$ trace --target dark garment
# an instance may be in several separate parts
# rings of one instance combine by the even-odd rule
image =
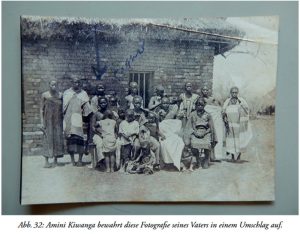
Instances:
[[[72,134],[68,139],[67,137],[67,149],[68,153],[73,154],[77,153],[79,154],[83,154],[84,152],[84,139],[82,137],[75,135]]]
[[[59,156],[63,156],[64,152],[63,124],[62,98],[61,92],[56,96],[52,96],[49,91],[42,94],[42,110],[44,122],[44,127],[43,131],[44,135],[43,144],[43,155],[50,158]]]
[[[133,147],[131,144],[126,144],[128,145],[122,145],[121,148],[121,158],[123,161],[124,162],[129,162],[127,161],[131,160],[131,154]]]

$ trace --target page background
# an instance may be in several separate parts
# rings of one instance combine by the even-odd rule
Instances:
[[[2,85],[2,205],[2,214],[75,214],[79,215],[90,214],[130,215],[137,214],[189,214],[193,215],[238,214],[298,214],[298,94],[298,2],[150,2],[19,2],[2,2]],[[276,15],[280,16],[276,108],[276,191],[274,203],[244,203],[240,202],[234,203],[160,203],[156,205],[150,204],[108,204],[94,203],[20,206],[21,145],[21,49],[19,15],[72,16],[97,17],[170,17],[241,16],[255,16]]]

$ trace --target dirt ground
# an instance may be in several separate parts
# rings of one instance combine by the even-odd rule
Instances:
[[[275,135],[274,128],[275,124],[274,117],[268,117],[264,116],[251,121],[253,130],[253,137],[247,149],[247,153],[242,154],[242,160],[239,164],[227,162],[215,163],[208,169],[198,169],[193,172],[188,172],[168,171],[162,170],[152,175],[141,175],[123,174],[118,172],[114,173],[106,173],[88,168],[88,164],[84,167],[73,167],[70,163],[70,158],[67,154],[60,160],[61,166],[49,169],[43,168],[44,160],[42,156],[23,156],[22,185],[22,204],[62,203],[108,201],[267,201],[274,200],[274,182],[275,154],[274,139]],[[90,162],[90,155],[84,157],[85,162]]]

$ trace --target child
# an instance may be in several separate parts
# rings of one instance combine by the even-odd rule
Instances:
[[[154,173],[154,168],[156,159],[152,151],[151,152],[150,142],[146,141],[142,142],[140,142],[141,145],[141,149],[140,154],[136,160],[129,163],[128,168],[127,166],[127,171],[132,174],[144,174],[149,175]]]
[[[139,125],[139,124],[135,119],[134,111],[130,109],[127,109],[126,114],[126,119],[121,122],[119,126],[119,133],[121,148],[121,168],[125,173],[129,160],[133,159],[132,158],[132,151],[138,143]]]
[[[148,119],[141,127],[140,125],[139,139],[140,143],[144,142],[148,142],[151,149],[154,152],[155,156],[155,162],[154,169],[159,170],[160,168],[160,156],[159,158],[160,150],[160,146],[159,139],[160,137],[162,141],[166,138],[165,137],[159,130],[158,121],[157,122],[158,119],[155,113],[151,112],[150,111],[148,115]]]
[[[116,167],[118,171],[120,169],[121,153],[121,138],[119,137],[117,138],[116,147]],[[125,109],[121,108],[119,108],[118,111],[118,119],[116,120],[116,124],[117,132],[119,132],[119,127],[121,123],[121,122],[125,120]]]
[[[139,96],[141,99],[142,97],[138,95],[138,84],[135,82],[130,82],[129,87],[129,93],[125,98],[127,102],[127,107],[131,109],[134,109],[133,100],[133,99],[135,96]],[[143,107],[143,103],[142,101],[142,105]]]
[[[98,126],[97,130],[100,134],[102,138],[102,151],[105,158],[106,170],[106,172],[114,172],[115,164],[115,159],[116,139],[116,121],[112,118],[114,118],[112,111],[108,110],[107,110],[104,115],[103,119],[97,122]]]

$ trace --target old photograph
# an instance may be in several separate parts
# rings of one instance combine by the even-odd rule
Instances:
[[[275,108],[279,18],[275,16],[247,17],[173,18],[98,18],[38,16],[22,16],[20,20],[22,77],[22,149],[21,204],[75,203],[80,202],[225,202],[248,201],[275,201]]]

